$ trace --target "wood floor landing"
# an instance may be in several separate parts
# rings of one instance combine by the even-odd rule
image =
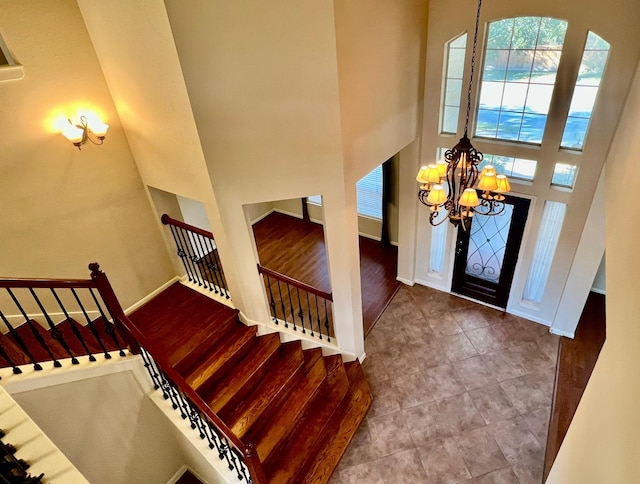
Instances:
[[[261,265],[306,283],[326,292],[331,292],[323,229],[322,225],[300,219],[277,212],[273,212],[253,226],[259,258]],[[394,295],[402,284],[396,280],[398,255],[396,246],[386,246],[377,241],[359,236],[362,304],[364,333],[368,334]]]
[[[591,292],[582,313],[574,339],[561,337],[558,352],[558,359],[552,409],[548,435],[544,474],[546,478],[556,457],[585,389],[605,340],[606,332],[605,296]]]

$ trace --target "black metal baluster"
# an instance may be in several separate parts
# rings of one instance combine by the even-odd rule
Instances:
[[[213,450],[215,448],[218,453],[218,456],[221,460],[222,458],[220,451],[220,447],[221,443],[219,437],[216,427],[207,420],[207,428],[209,432],[210,437],[208,437],[209,444],[209,448]]]
[[[231,458],[233,468],[230,468],[230,470],[235,470],[237,479],[242,481],[242,475],[240,472],[240,467],[238,463],[238,459],[237,459],[235,450],[234,448],[230,448],[230,460]]]
[[[250,474],[247,467],[244,462],[242,457],[235,448],[231,451],[235,452],[238,457],[239,463],[239,471],[241,472],[242,476],[242,477],[238,476],[238,479],[242,481],[243,480],[247,482],[247,484],[252,484],[252,480],[250,476]]]
[[[327,341],[330,342],[331,340],[330,336],[329,319],[329,313],[327,309],[327,299],[324,299],[325,320],[325,326],[327,333]]]
[[[66,309],[62,303],[58,295],[55,291],[54,288],[50,288],[51,291],[59,305],[70,325],[71,330],[77,339],[78,339],[86,353],[89,357],[89,361],[95,361],[95,357],[93,356],[84,339],[81,333],[79,332],[72,319],[69,315]]]
[[[197,267],[200,272],[200,275],[206,289],[212,290],[211,286],[212,282],[206,277],[206,273],[203,268],[203,263],[206,269],[205,257],[206,253],[203,247],[201,239],[201,234],[193,233],[194,238],[197,243],[197,246],[202,254],[195,262]]]
[[[87,322],[89,329],[96,339],[101,349],[104,354],[105,359],[111,359],[111,356],[108,352],[99,334],[87,312],[82,303],[77,293],[74,288],[71,288],[71,291],[85,318]]]
[[[282,296],[282,292],[279,280],[276,280],[279,294],[280,298],[281,307],[283,314],[284,327],[288,329],[288,323],[286,317],[286,311],[283,298]]]
[[[301,322],[302,329],[302,333],[305,334],[306,332],[304,324],[304,313],[302,303],[300,297],[300,290],[297,286],[296,288],[298,303],[298,316]]]
[[[12,359],[7,353],[2,345],[0,343],[0,356],[7,361],[12,368],[13,373],[16,374],[21,374],[22,370],[18,367]]]
[[[89,288],[89,291],[104,321],[105,325],[105,330],[108,335],[113,341],[117,348],[119,348],[119,355],[123,357],[126,355],[118,339],[116,329],[114,324],[107,317],[103,309],[94,292],[93,288]]]
[[[224,457],[227,462],[228,466],[227,466],[229,470],[233,470],[233,465],[231,461],[229,456],[230,452],[230,447],[228,443],[228,439],[224,436],[222,435],[220,436],[221,444],[220,448],[223,455]]]
[[[200,439],[204,440],[206,435],[205,433],[203,420],[201,415],[198,409],[189,401],[189,405],[192,416],[193,415],[199,435]]]
[[[307,306],[309,321],[311,332],[311,337],[315,336],[313,326],[313,320],[311,310],[311,305],[309,299],[309,292],[305,291],[306,296]]]
[[[203,424],[205,437],[208,443],[208,445],[210,449],[214,449],[215,445],[213,439],[212,441],[211,432],[211,426],[209,422],[203,416]]]
[[[213,255],[216,262],[217,271],[218,271],[221,282],[220,288],[224,291],[226,299],[230,299],[230,296],[224,275],[224,271],[222,266],[216,246],[216,247],[213,251]],[[215,240],[212,240],[213,244],[215,244]]]
[[[152,367],[150,361],[150,357],[144,348],[141,348],[141,354],[143,361],[144,367],[146,368],[152,382],[155,390],[159,390],[159,384],[156,379],[157,375],[152,371]]]
[[[192,260],[193,254],[192,255],[193,250],[188,240],[188,236],[185,236],[185,232],[182,228],[178,228],[178,234],[180,235],[186,256],[184,260],[190,265],[190,269],[192,273],[193,277],[193,282],[197,282],[199,286],[202,286],[202,282],[197,276],[197,271]]]
[[[51,332],[51,337],[60,344],[71,359],[73,365],[80,364],[76,357],[70,349],[67,344],[62,333],[59,329],[55,324],[48,314],[46,310],[37,296],[33,288],[29,288],[29,290],[34,299],[41,310],[46,320]]]
[[[21,337],[9,322],[2,312],[0,310],[0,317],[3,321],[9,330],[9,332],[15,340],[17,344],[20,348],[23,351],[34,366],[34,370],[38,371],[42,370],[41,365],[35,361],[35,359]],[[22,372],[19,368],[17,369],[21,371],[12,370],[17,374]]]
[[[26,313],[16,297],[13,293],[9,287],[7,290],[12,299],[25,319],[28,326],[37,342],[44,348],[46,352],[53,361],[55,367],[62,367],[61,363],[57,360],[46,343],[42,336],[34,326],[34,322],[30,319]]]
[[[272,317],[275,323],[275,324],[279,324],[276,315],[276,306],[275,301],[272,290],[270,277],[267,275],[262,275],[267,278],[266,279],[266,285],[269,292],[269,296],[270,302],[269,302],[271,309]]]
[[[319,296],[315,295],[316,317],[316,322],[318,329],[319,339],[322,339],[322,334],[320,317],[319,313],[318,302],[318,297]]]
[[[286,283],[287,295],[289,301],[290,311],[292,318],[293,327],[294,331],[297,331],[296,320],[296,316],[293,307],[293,302],[291,296],[291,289],[290,291],[291,285],[287,284]]]
[[[204,238],[205,245],[208,252],[207,255],[207,267],[214,281],[214,289],[216,294],[223,295],[223,291],[224,283],[219,273],[218,267],[217,263],[215,259],[215,250],[213,246],[213,240],[209,238]]]
[[[186,259],[188,256],[183,247],[178,236],[178,228],[173,226],[174,225],[169,225],[173,237],[177,247],[177,254],[180,258],[187,273],[188,279],[191,283],[194,280],[191,274],[190,269],[187,263]]]

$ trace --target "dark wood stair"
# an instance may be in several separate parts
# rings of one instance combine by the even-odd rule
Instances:
[[[21,340],[37,363],[42,363],[70,358],[69,354],[57,339],[53,337],[51,329],[43,322],[31,320],[15,327],[15,335],[10,332],[0,335],[0,344],[6,353],[17,366],[28,365],[33,363],[17,340]],[[93,321],[93,330],[87,325],[83,325],[72,319],[66,319],[55,325],[56,329],[62,336],[72,355],[78,358],[89,355],[94,358],[107,352],[117,351],[121,349],[107,333],[104,322],[101,317]],[[10,363],[0,356],[0,368],[12,367]],[[35,335],[34,330],[49,350],[48,352]],[[78,336],[85,342],[84,346]],[[96,333],[102,343],[97,340]],[[121,346],[124,343],[120,339]]]
[[[278,333],[257,336],[256,328],[243,325],[238,318],[238,312],[214,301],[183,285],[176,283],[132,314],[130,319],[148,339],[146,349],[153,355],[162,352],[172,364],[177,373],[194,389],[234,434],[246,444],[252,444],[263,466],[268,480],[274,483],[322,483],[327,482],[371,404],[371,394],[358,361],[344,364],[341,355],[323,357],[320,348],[303,350],[300,342],[281,343]]]

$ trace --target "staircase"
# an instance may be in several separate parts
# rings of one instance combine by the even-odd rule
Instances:
[[[303,350],[300,342],[281,343],[278,333],[257,336],[257,328],[244,325],[238,320],[238,312],[214,301],[177,282],[128,317],[145,337],[147,349],[151,354],[162,354],[180,377],[199,395],[239,440],[254,449],[268,483],[323,483],[328,481],[351,439],[371,404],[372,396],[358,361],[343,363],[341,355],[324,357],[319,348]]]

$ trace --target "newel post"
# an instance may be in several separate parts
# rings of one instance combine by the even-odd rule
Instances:
[[[258,455],[255,451],[253,444],[249,443],[250,444],[246,444],[244,451],[245,463],[247,467],[252,478],[253,484],[267,484],[267,479],[261,462]]]
[[[128,319],[121,306],[105,273],[101,271],[97,262],[93,262],[88,266],[91,271],[91,278],[95,283],[98,290],[109,312],[114,319],[114,323],[118,331],[125,341],[131,354],[140,354],[140,346],[128,329],[125,323]]]

